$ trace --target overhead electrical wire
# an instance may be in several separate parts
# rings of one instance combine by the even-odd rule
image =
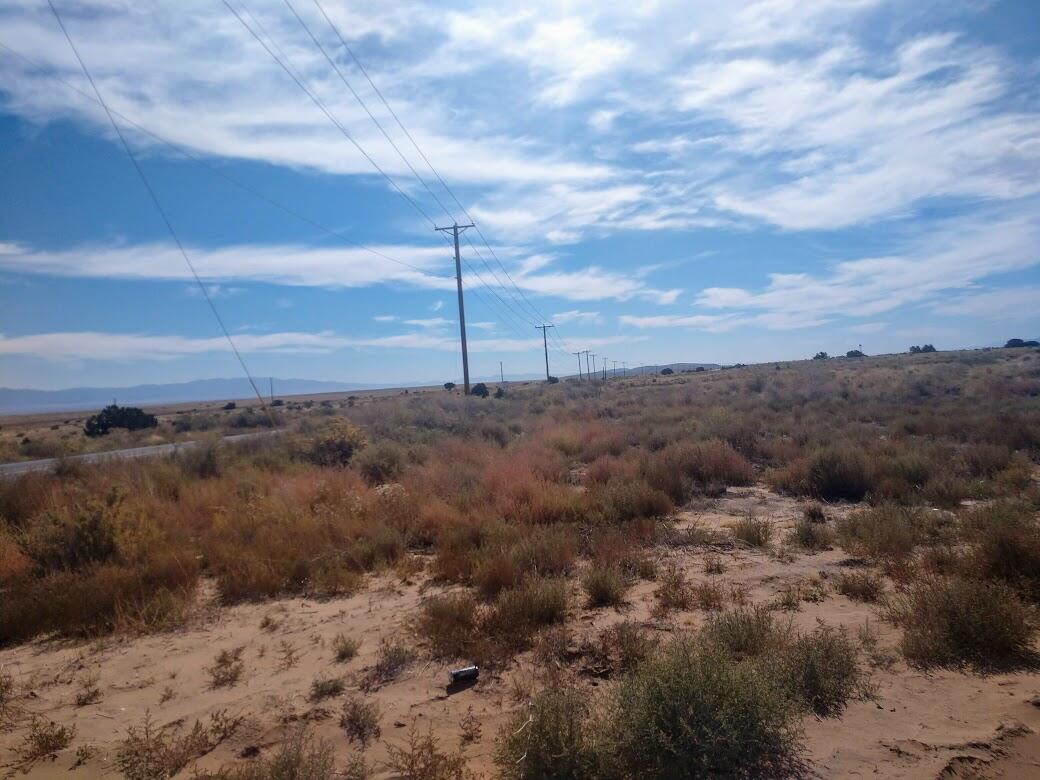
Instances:
[[[342,45],[401,130],[430,170],[464,215],[469,222],[473,223],[476,231],[492,256],[521,298],[529,307],[540,322],[548,322],[547,318],[534,306],[512,278],[477,224],[451,188],[434,166],[376,84],[339,29],[325,10],[320,0],[312,0]]]
[[[399,195],[417,211],[432,227],[436,228],[436,223],[417,201],[406,193],[397,183],[361,145],[332,113],[325,104],[306,84],[302,76],[298,75],[284,57],[275,50],[276,45],[272,37],[263,30],[261,24],[250,14],[257,26],[255,30],[228,0],[222,2],[239,22],[322,112],[340,132],[365,158]],[[506,304],[493,288],[485,282],[479,273],[470,267],[474,274],[483,286],[506,307]],[[271,45],[267,43],[257,30],[271,39]],[[507,320],[511,326],[516,327],[511,321]]]
[[[341,81],[377,128],[415,178],[454,224],[458,221],[454,215],[437,195],[426,180],[416,169],[344,74],[342,70],[290,0],[282,0],[298,23]],[[497,274],[467,237],[467,239],[484,266],[505,293],[516,300],[499,278]],[[535,324],[536,320],[530,320],[530,316],[520,308],[515,308],[509,300],[500,298],[504,305],[512,309],[513,313],[522,321],[526,321],[530,324]]]
[[[150,198],[182,256],[251,386],[262,408],[270,414],[266,404],[247,366],[219,312],[208,290],[199,275],[149,180],[102,95],[89,69],[80,54],[53,1],[47,0],[49,6],[78,63],[106,114],[123,147],[137,172]],[[272,428],[275,423],[272,417]]]

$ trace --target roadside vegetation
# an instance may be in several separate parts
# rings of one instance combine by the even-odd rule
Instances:
[[[839,717],[849,701],[868,694],[869,669],[859,642],[837,627],[797,633],[784,616],[826,589],[871,607],[899,631],[903,661],[919,666],[1005,667],[1029,662],[1035,647],[1040,589],[1040,487],[1040,355],[1030,349],[944,354],[923,349],[902,357],[814,361],[601,382],[515,385],[496,397],[464,397],[453,389],[312,404],[289,402],[278,409],[284,433],[230,446],[213,442],[176,457],[105,463],[0,482],[0,647],[47,636],[86,637],[165,630],[190,620],[205,582],[221,606],[298,595],[324,600],[360,592],[379,571],[430,583],[405,636],[382,644],[360,687],[367,695],[415,666],[421,657],[500,668],[528,650],[556,669],[579,655],[612,683],[592,695],[568,682],[543,685],[498,741],[497,764],[503,778],[782,775],[799,769],[802,719]],[[762,555],[814,555],[839,547],[851,562],[839,578],[789,588],[769,605],[753,605],[717,581],[727,569],[714,551],[694,577],[660,552],[719,544],[718,532],[675,525],[676,510],[755,483],[804,502],[805,512],[790,531],[780,535],[767,515],[750,513],[721,531],[727,544]],[[652,593],[657,617],[698,609],[705,628],[655,641],[625,622],[576,651],[565,632],[578,609],[622,613],[638,587]],[[283,776],[280,762],[304,761],[319,778],[332,767],[327,748],[300,732],[284,750],[241,777]],[[312,683],[311,702],[333,701],[345,692],[341,669],[353,661],[364,638],[341,635],[327,652],[335,665]],[[220,431],[265,427],[259,412],[229,408],[174,420],[184,431]],[[379,709],[354,694],[343,707],[342,726],[350,740],[363,746],[380,737]],[[414,734],[395,759],[401,767],[428,758],[462,775],[461,753],[440,752],[433,739]],[[235,686],[245,671],[239,650],[225,650],[208,670],[214,688]]]

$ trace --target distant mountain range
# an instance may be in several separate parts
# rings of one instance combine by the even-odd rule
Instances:
[[[254,396],[252,388],[245,378],[219,378],[167,384],[152,384],[127,387],[86,387],[50,390],[0,388],[0,414],[10,414],[55,411],[70,411],[99,408],[115,401],[122,405],[150,405],[233,399],[246,399]],[[275,379],[273,385],[277,396],[373,389],[380,386],[299,379]],[[269,391],[268,379],[258,381],[259,390],[266,396]]]
[[[128,387],[84,387],[55,390],[0,388],[0,414],[19,414],[98,409],[114,401],[121,405],[152,406],[156,405],[225,400],[248,399],[254,397],[253,389],[245,378],[216,378],[177,383],[140,385]],[[274,397],[435,385],[441,382],[405,382],[394,385],[375,383],[351,383],[301,379],[275,379],[273,383]],[[668,366],[678,373],[702,367],[706,369],[718,368],[718,364],[684,363],[672,363],[628,368],[628,375],[657,373]],[[506,381],[536,381],[544,377],[540,374],[507,375]],[[271,389],[268,378],[258,379],[258,388],[266,398]],[[471,382],[498,383],[498,376],[473,376]],[[576,373],[561,378],[578,378]],[[617,375],[623,374],[619,365]],[[614,374],[612,366],[607,375]]]

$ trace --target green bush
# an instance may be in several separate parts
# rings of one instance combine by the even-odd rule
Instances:
[[[588,696],[583,692],[568,688],[548,688],[535,696],[529,708],[520,712],[503,729],[496,752],[495,760],[500,770],[500,776],[509,780],[585,780],[597,776],[597,756],[592,727],[589,721]]]
[[[154,416],[134,407],[119,407],[116,403],[106,407],[99,413],[88,417],[84,425],[84,433],[89,437],[96,437],[106,435],[113,428],[121,428],[131,431],[158,427],[158,419]]]
[[[334,467],[343,467],[348,465],[355,452],[366,446],[367,438],[362,430],[344,418],[336,418],[328,422],[327,428],[312,438],[306,453],[308,459],[316,465]]]
[[[619,606],[624,603],[625,592],[628,586],[625,576],[620,570],[614,567],[591,566],[582,577],[582,585],[588,597],[588,606],[594,608],[612,606]]]
[[[607,771],[603,776],[653,778],[717,777],[754,775],[781,776],[798,743],[797,710],[775,676],[751,662],[737,660],[719,647],[680,637],[621,681],[611,702],[611,716],[604,730]]]

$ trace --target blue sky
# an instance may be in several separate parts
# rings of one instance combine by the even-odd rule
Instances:
[[[572,372],[580,348],[626,362],[704,361],[745,362],[808,357],[818,350],[887,352],[930,341],[940,348],[990,345],[1040,332],[1040,4],[1018,1],[755,0],[716,2],[368,3],[322,0],[322,5],[416,141],[494,248],[463,243],[472,373],[536,373],[544,366],[536,320],[543,316],[557,325],[553,371]],[[441,381],[461,375],[451,248],[307,97],[219,0],[184,3],[56,0],[66,23],[254,374],[364,382]],[[45,388],[175,381],[239,373],[227,343],[84,78],[45,2],[0,1],[0,385]],[[231,0],[394,182],[440,225],[451,220],[384,138],[282,0]],[[465,217],[412,147],[311,0],[289,0],[452,217]]]

